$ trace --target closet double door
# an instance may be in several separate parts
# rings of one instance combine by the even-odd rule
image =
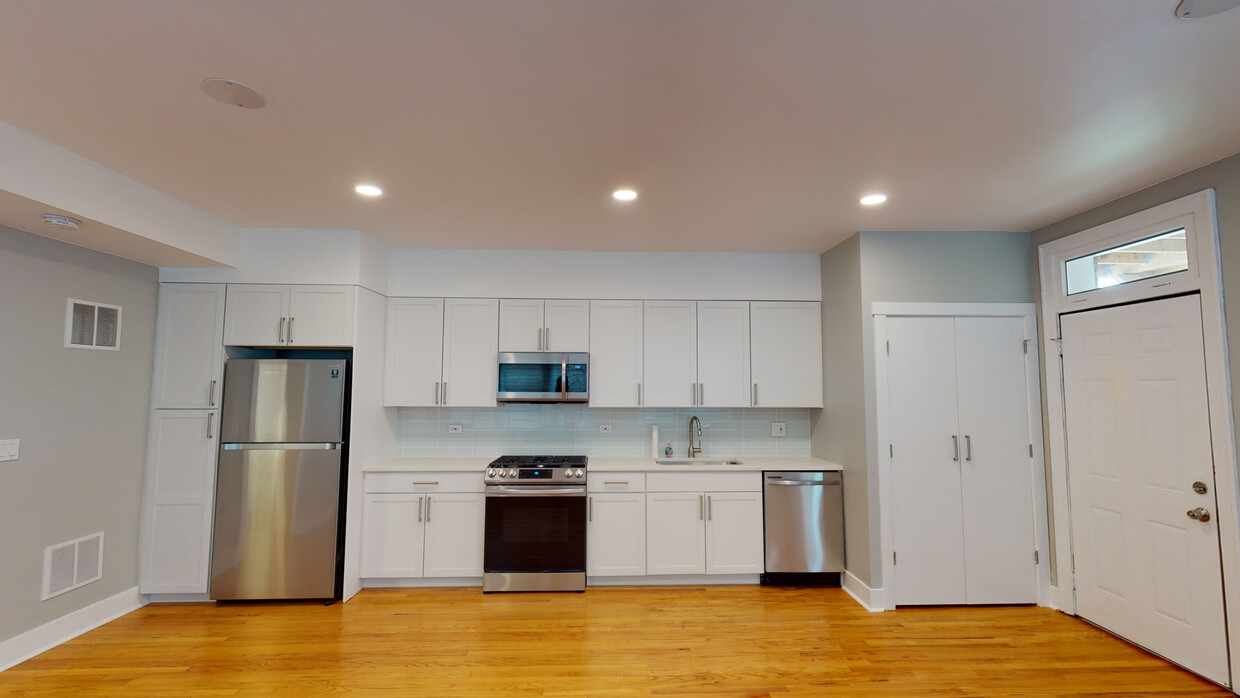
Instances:
[[[1031,449],[1023,319],[1016,317],[887,317],[888,409],[893,486],[895,598],[897,605],[932,604],[1012,604],[1037,602]]]

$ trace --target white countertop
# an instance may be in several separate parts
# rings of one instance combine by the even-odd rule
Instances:
[[[648,472],[710,472],[733,471],[747,472],[769,470],[808,471],[843,471],[843,466],[826,460],[805,456],[741,456],[731,458],[742,462],[736,465],[706,465],[698,464],[667,466],[656,464],[653,458],[645,457],[624,457],[590,456],[588,468],[591,472],[607,472],[643,471]],[[399,457],[382,460],[363,467],[363,472],[482,472],[494,457],[472,456],[446,457]],[[721,460],[729,457],[701,457],[700,460]]]

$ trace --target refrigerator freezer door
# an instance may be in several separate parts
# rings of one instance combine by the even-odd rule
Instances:
[[[348,364],[345,360],[232,359],[226,362],[220,443],[263,443],[342,442],[345,386]]]
[[[210,597],[215,600],[334,598],[338,526],[338,499],[341,476],[341,450],[318,447],[293,450],[221,450],[218,467],[211,574]]]

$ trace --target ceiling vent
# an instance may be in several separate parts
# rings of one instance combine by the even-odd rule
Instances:
[[[1191,20],[1209,17],[1240,6],[1240,0],[1181,0],[1175,11],[1176,17],[1183,20]]]
[[[103,531],[88,536],[45,548],[43,568],[43,581],[41,599],[46,600],[98,580],[102,578],[102,567]]]
[[[71,298],[67,300],[64,344],[65,348],[86,348],[118,351],[120,347],[121,317],[122,308],[118,306],[79,300]]]

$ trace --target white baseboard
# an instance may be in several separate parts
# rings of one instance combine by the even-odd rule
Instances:
[[[613,576],[587,577],[587,586],[692,586],[715,585],[759,585],[760,575],[752,575],[738,574],[736,575],[667,575],[645,576]]]
[[[361,587],[365,589],[376,588],[411,588],[434,587],[467,587],[472,586],[482,588],[482,577],[462,577],[460,578],[361,578]]]
[[[143,606],[144,602],[136,586],[73,612],[0,643],[0,671],[6,670],[37,655]]]
[[[872,588],[865,584],[850,572],[845,570],[843,577],[842,584],[843,589],[863,607],[870,612],[882,612],[886,609],[884,589],[880,588]]]

